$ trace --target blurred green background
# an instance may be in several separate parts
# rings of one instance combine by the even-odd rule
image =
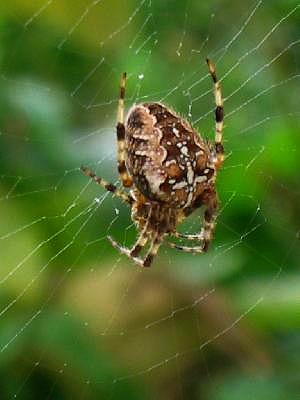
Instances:
[[[0,4],[0,162],[1,166],[0,249],[0,399],[199,399],[203,400],[268,399],[295,399],[300,397],[300,252],[299,239],[300,225],[299,144],[300,10],[294,0],[268,2],[149,0],[76,0],[14,0]],[[226,161],[218,176],[218,188],[221,204],[215,240],[207,255],[196,256],[168,250],[164,245],[150,270],[141,270],[113,250],[105,237],[109,234],[129,246],[136,237],[129,209],[80,174],[80,164],[87,164],[108,180],[117,181],[114,130],[120,72],[127,71],[129,77],[126,98],[127,110],[134,102],[158,100],[170,105],[191,120],[204,137],[212,140],[214,132],[212,84],[207,73],[205,59],[208,54],[216,63],[225,99],[225,127],[224,138]],[[181,232],[197,232],[202,223],[199,211],[181,227]]]

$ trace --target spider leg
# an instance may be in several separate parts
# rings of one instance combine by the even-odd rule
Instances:
[[[130,176],[129,176],[125,162],[126,155],[125,150],[125,136],[124,113],[124,103],[125,93],[126,77],[126,73],[123,73],[121,77],[120,86],[120,91],[118,103],[117,120],[117,124],[116,129],[117,133],[118,155],[118,170],[122,183],[124,187],[132,187],[133,182]]]
[[[109,236],[107,236],[113,247],[114,247],[121,253],[125,255],[141,266],[143,266],[143,260],[131,254],[132,249],[133,251],[133,253],[135,249],[138,248],[136,251],[137,255],[140,251],[139,246],[140,246],[138,243],[131,249],[129,249],[125,247],[122,246],[111,237]]]
[[[176,238],[190,240],[197,240],[199,241],[204,240],[204,234],[203,229],[197,234],[183,234],[179,232],[176,231],[171,234],[176,237]]]
[[[149,222],[152,210],[150,208],[150,212],[148,216],[147,220],[143,229],[135,243],[133,247],[130,249],[121,246],[113,239],[109,236],[108,237],[108,238],[113,246],[114,247],[118,249],[122,254],[124,254],[133,260],[141,266],[142,260],[136,256],[142,251],[143,247],[147,244],[148,238],[148,230]]]
[[[222,166],[224,159],[224,149],[222,141],[223,137],[224,113],[223,105],[223,101],[220,82],[217,77],[215,67],[213,63],[207,58],[207,62],[209,71],[211,76],[214,83],[214,93],[216,106],[215,113],[215,149],[217,158],[216,165],[217,170]]]
[[[147,244],[148,238],[147,229],[148,223],[146,223],[144,228],[134,245],[131,249],[126,248],[121,246],[114,240],[109,236],[108,239],[110,240],[114,247],[118,248],[118,250],[129,257],[134,258],[142,251],[143,247]]]
[[[177,244],[170,242],[166,242],[167,245],[172,248],[182,251],[190,253],[202,253],[205,251],[203,247],[204,246],[193,246],[193,247],[177,245]]]
[[[161,240],[162,240],[160,235],[156,235],[151,242],[149,250],[145,258],[143,259],[137,256],[145,245],[149,238],[145,236],[141,235],[131,250],[127,248],[121,246],[113,239],[109,235],[108,238],[112,245],[122,253],[128,257],[136,263],[142,267],[150,267],[155,256],[156,255],[161,244]]]
[[[217,217],[218,209],[218,200],[217,196],[215,192],[210,192],[210,194],[206,203],[207,208],[206,209],[204,215],[204,226],[203,230],[204,236],[203,247],[203,251],[207,251],[210,243],[213,237],[214,232],[215,228],[215,222]]]
[[[148,229],[152,212],[151,207],[148,215],[147,220],[134,246],[130,249],[120,246],[115,240],[108,236],[108,238],[113,246],[114,247],[131,259],[136,263],[142,267],[146,267],[150,266],[155,254],[156,254],[158,249],[154,246],[155,240],[152,240],[148,253],[145,259],[137,257],[147,243],[149,239],[149,234]]]
[[[144,260],[143,261],[143,267],[150,267],[153,261],[153,260],[157,253],[161,244],[162,240],[162,236],[158,234],[154,237],[154,238],[151,243],[150,248]]]
[[[98,184],[107,190],[120,198],[125,202],[131,205],[134,201],[133,197],[124,192],[120,190],[114,185],[97,176],[94,172],[87,167],[83,166],[81,166],[81,170],[84,174],[92,179]]]

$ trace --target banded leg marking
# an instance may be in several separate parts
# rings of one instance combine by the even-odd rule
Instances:
[[[149,252],[147,254],[143,262],[143,267],[150,267],[153,261],[153,260],[157,253],[161,245],[162,239],[163,238],[159,235],[156,235],[150,246]]]
[[[204,213],[204,226],[203,230],[204,232],[203,251],[207,251],[210,243],[213,237],[214,232],[215,228],[215,222],[217,217],[218,203],[217,195],[215,194],[213,198],[210,198],[209,202],[207,203],[207,207]]]
[[[171,234],[176,237],[176,238],[190,240],[197,240],[199,241],[204,240],[204,234],[203,229],[197,234],[183,234],[179,232],[175,231],[175,232]]]
[[[123,73],[121,77],[120,86],[120,90],[118,103],[117,120],[117,124],[116,129],[117,133],[118,155],[118,170],[122,183],[124,187],[131,187],[133,183],[131,178],[128,173],[125,162],[125,136],[124,113],[124,101],[125,95],[126,77],[126,73]]]
[[[202,245],[200,246],[193,246],[193,247],[177,245],[177,244],[170,242],[166,242],[169,247],[182,251],[190,253],[202,253],[205,251]]]
[[[211,60],[207,58],[207,63],[210,74],[214,83],[214,92],[216,108],[215,111],[215,148],[217,156],[217,161],[216,166],[218,170],[220,168],[224,160],[224,147],[222,142],[223,140],[223,136],[224,114],[223,101],[220,82],[217,77],[215,67]]]
[[[81,166],[81,171],[87,176],[94,180],[97,184],[101,186],[108,191],[113,193],[115,195],[120,198],[125,202],[129,204],[133,204],[134,200],[131,196],[124,192],[120,190],[114,185],[99,177],[91,170],[87,167],[83,166]]]
[[[144,227],[137,240],[134,246],[131,248],[130,253],[130,257],[136,257],[142,250],[147,243],[148,241],[148,235],[147,233],[150,219],[152,211],[152,209],[151,208],[146,222]]]

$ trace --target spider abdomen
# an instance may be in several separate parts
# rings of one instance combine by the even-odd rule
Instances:
[[[126,165],[135,185],[148,199],[161,202],[166,202],[177,208],[189,207],[211,183],[214,178],[215,172],[210,148],[193,129],[190,124],[164,105],[157,103],[146,103],[135,106],[129,111],[126,124],[125,145],[127,154]]]

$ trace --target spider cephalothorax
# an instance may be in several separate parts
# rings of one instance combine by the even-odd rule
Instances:
[[[207,59],[209,70],[214,82],[214,87],[216,107],[215,114],[216,123],[215,144],[210,144],[203,140],[188,122],[184,120],[169,108],[159,103],[144,103],[133,106],[129,112],[124,125],[124,105],[126,74],[123,74],[121,79],[117,129],[118,147],[118,170],[124,187],[132,187],[130,194],[120,191],[113,185],[96,176],[93,172],[86,167],[82,167],[84,173],[131,205],[132,209],[132,218],[136,224],[140,234],[134,246],[130,249],[122,247],[111,238],[109,238],[113,246],[142,266],[150,266],[159,247],[166,235],[172,235],[178,238],[198,241],[199,245],[191,247],[181,246],[167,241],[168,246],[188,252],[202,253],[206,251],[212,238],[217,214],[218,203],[215,187],[216,173],[223,163],[224,153],[222,142],[223,118],[223,101],[219,82],[216,76],[214,65]],[[206,207],[204,215],[204,225],[199,234],[191,235],[184,235],[176,231],[177,224],[181,222],[195,210],[202,205]],[[149,249],[144,259],[138,256],[149,241]]]

